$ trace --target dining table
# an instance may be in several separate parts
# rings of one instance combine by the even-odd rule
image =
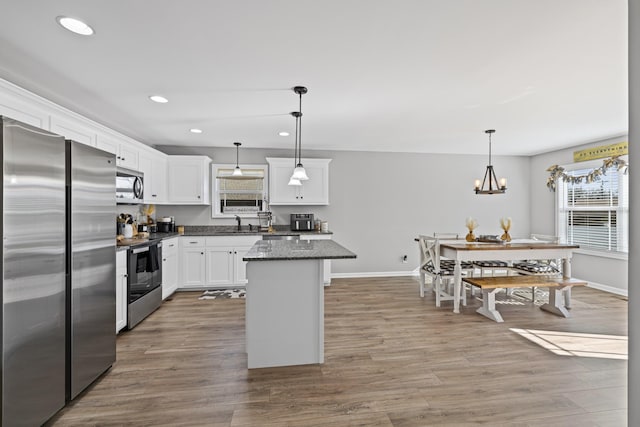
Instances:
[[[561,267],[562,277],[566,279],[571,278],[571,260],[574,250],[579,248],[579,245],[547,242],[533,239],[514,239],[509,242],[469,242],[459,239],[454,240],[440,240],[440,256],[455,261],[454,274],[454,286],[453,313],[460,313],[460,301],[463,290],[461,262],[467,262],[497,260],[510,263],[521,260],[538,260],[561,259]],[[565,294],[565,307],[570,308],[570,289]]]

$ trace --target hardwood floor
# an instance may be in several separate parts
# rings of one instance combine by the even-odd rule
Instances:
[[[626,352],[627,320],[627,300],[589,288],[574,289],[572,317],[567,319],[544,312],[529,302],[496,304],[506,321],[500,325],[474,312],[481,302],[471,299],[460,315],[452,314],[450,301],[436,310],[432,293],[421,299],[414,278],[337,279],[325,292],[325,363],[321,365],[246,370],[243,299],[198,300],[199,293],[180,292],[136,328],[117,337],[117,361],[108,373],[48,423],[57,426],[119,425],[188,426],[388,426],[485,425],[516,426],[626,426],[627,360],[610,358]],[[591,357],[555,354],[568,351],[591,352]]]

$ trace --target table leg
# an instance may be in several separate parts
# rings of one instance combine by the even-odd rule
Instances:
[[[562,303],[563,295],[564,293],[566,297],[566,292],[570,290],[571,286],[560,288],[549,288],[549,303],[545,304],[540,307],[543,310],[566,318],[571,317],[565,306]]]
[[[563,258],[563,265],[562,270],[563,278],[567,279],[571,278],[571,258]],[[564,307],[568,309],[571,308],[571,287],[564,290]]]
[[[495,294],[501,289],[495,289],[491,290],[487,289],[482,289],[483,299],[483,306],[477,309],[476,312],[485,316],[486,317],[499,323],[503,322],[501,315],[495,308]]]
[[[461,270],[461,264],[460,260],[456,260],[454,268],[454,305],[454,313],[460,313],[459,307],[460,305],[460,300],[462,284],[461,275],[462,277]]]

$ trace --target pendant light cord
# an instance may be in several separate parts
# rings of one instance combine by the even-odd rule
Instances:
[[[491,162],[491,139],[492,133],[489,133],[489,165],[493,164]]]
[[[299,120],[300,122],[298,128],[298,136],[297,136],[299,147],[298,154],[299,158],[298,159],[298,163],[301,164],[301,128],[302,108],[301,109],[302,101],[302,92],[300,92],[299,95],[299,110],[298,110],[300,114]]]

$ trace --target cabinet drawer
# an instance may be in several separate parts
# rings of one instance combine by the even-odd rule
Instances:
[[[183,248],[196,247],[204,247],[205,245],[206,239],[207,238],[198,236],[199,237],[189,236],[185,236],[181,237],[181,244]]]
[[[175,238],[165,239],[162,241],[163,247],[162,246],[163,252],[163,254],[167,255],[170,254],[177,253],[179,241],[177,237]],[[195,244],[193,245],[189,245],[193,247],[197,247]]]

